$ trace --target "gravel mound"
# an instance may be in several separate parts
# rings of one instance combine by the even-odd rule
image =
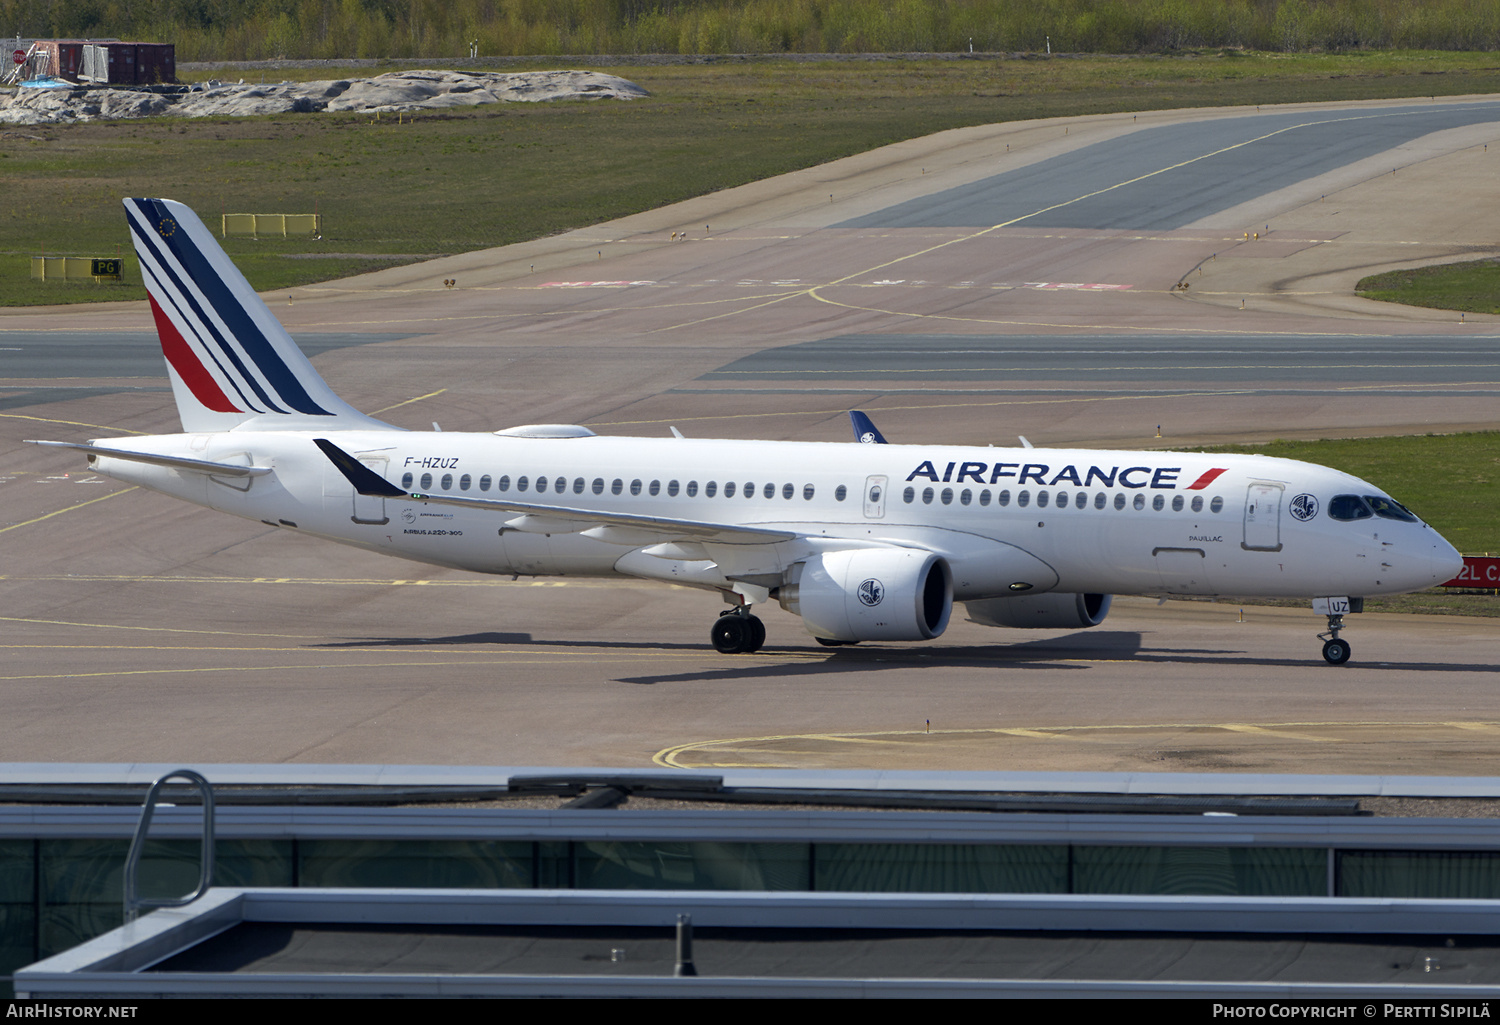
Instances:
[[[181,92],[143,92],[109,88],[21,89],[0,98],[0,123],[31,124],[164,116],[214,117],[333,111],[404,112],[504,102],[530,102],[565,99],[632,99],[649,95],[644,89],[624,79],[594,72],[564,71],[508,73],[415,70],[390,73],[367,79],[266,84],[231,84],[212,82]]]

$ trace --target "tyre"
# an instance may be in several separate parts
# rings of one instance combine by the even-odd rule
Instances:
[[[1323,656],[1327,662],[1333,665],[1343,665],[1349,660],[1351,653],[1350,645],[1345,640],[1328,640],[1323,647]]]
[[[716,650],[725,654],[740,653],[746,650],[746,643],[750,636],[745,618],[736,615],[720,617],[713,625],[710,633],[711,641]]]

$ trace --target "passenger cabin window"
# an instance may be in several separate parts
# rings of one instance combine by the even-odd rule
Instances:
[[[795,493],[795,486],[790,483],[783,484],[782,493],[783,500],[789,500],[793,498]]]
[[[691,481],[687,484],[686,493],[687,497],[696,497],[698,490],[698,483],[695,481]]]
[[[911,504],[915,498],[915,489],[909,485],[903,492],[903,499],[906,504]]]
[[[1123,493],[1116,493],[1113,503],[1115,510],[1123,510],[1126,508],[1127,500]]]
[[[509,491],[511,480],[508,475],[503,475],[496,481],[496,490],[500,492]]]
[[[737,487],[736,483],[731,481],[725,483],[723,491],[724,497],[731,498],[736,494]]]
[[[704,495],[708,498],[714,498],[717,491],[717,483],[714,481],[708,481],[704,487]]]
[[[580,477],[574,480],[572,489],[575,494],[582,494],[585,489],[586,483],[584,479]]]
[[[843,485],[840,485],[836,487],[834,495],[837,502],[843,502],[847,496],[847,487]]]
[[[403,490],[409,491],[412,486],[414,478],[412,472],[405,472],[401,479],[401,486]]]
[[[803,498],[808,501],[812,500],[815,494],[815,490],[813,484],[806,484],[803,489]]]
[[[431,473],[424,473],[421,478],[420,483],[421,489],[424,491],[428,491],[432,489],[433,477]]]
[[[603,492],[606,484],[602,478],[597,478],[592,481],[591,487],[592,493],[596,495],[601,495]]]
[[[624,483],[621,479],[615,478],[611,484],[611,494],[618,496],[623,492]]]
[[[516,481],[516,487],[519,492],[524,492],[528,490],[529,486],[529,478],[526,476],[519,476]]]
[[[1016,501],[1018,508],[1026,508],[1030,502],[1030,496],[1028,490],[1023,489],[1017,492]]]
[[[1011,494],[1008,489],[1003,489],[997,494],[996,502],[998,507],[1005,507],[1010,504]]]
[[[991,493],[987,490],[980,490],[978,500],[980,506],[988,506],[991,500]]]
[[[548,488],[548,479],[540,475],[535,482],[535,489],[537,493],[545,493]]]
[[[654,497],[660,495],[661,485],[660,480],[654,480],[649,483],[648,491],[649,495]]]
[[[470,489],[471,483],[471,476],[468,474],[463,474],[459,480],[459,489],[462,491],[466,491]]]
[[[679,491],[679,481],[675,480],[668,481],[667,488],[667,493],[669,497],[674,497],[678,495]]]
[[[1192,512],[1197,513],[1202,511],[1203,507],[1203,497],[1199,495],[1193,497],[1190,506]]]
[[[479,484],[479,490],[482,492],[488,492],[490,489],[492,481],[490,475],[486,474],[480,477]]]
[[[1214,497],[1210,504],[1210,512],[1216,514],[1222,510],[1224,503],[1223,497]]]

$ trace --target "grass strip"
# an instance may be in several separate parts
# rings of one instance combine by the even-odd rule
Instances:
[[[1417,306],[1477,313],[1500,314],[1500,260],[1491,259],[1387,272],[1360,279],[1356,292],[1365,298]]]

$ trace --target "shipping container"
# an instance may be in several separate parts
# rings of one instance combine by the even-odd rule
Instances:
[[[53,77],[70,81],[79,81],[83,45],[82,41],[52,40],[36,42],[37,52],[46,54],[47,62],[45,70],[47,74]]]
[[[137,43],[136,82],[142,84],[170,83],[175,82],[175,48],[173,44],[157,43]]]

